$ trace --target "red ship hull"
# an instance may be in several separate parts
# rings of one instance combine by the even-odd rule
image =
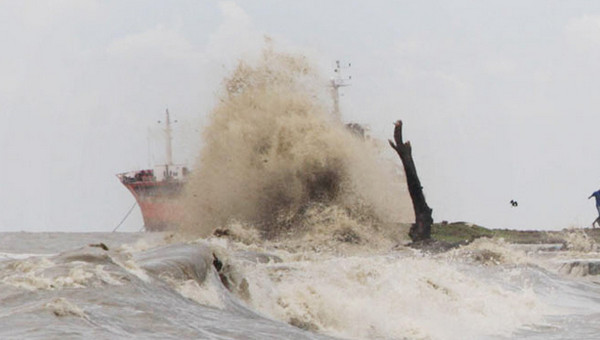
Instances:
[[[144,226],[147,231],[163,231],[176,228],[181,222],[183,215],[183,211],[181,198],[185,181],[179,178],[168,176],[159,181],[155,179],[153,170],[142,170],[137,172],[125,173],[117,175],[123,184],[133,195],[140,207],[144,222]],[[187,173],[186,169],[181,175],[182,179]]]

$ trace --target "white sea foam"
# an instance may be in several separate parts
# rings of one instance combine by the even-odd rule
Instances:
[[[310,261],[292,261],[286,260],[282,263],[256,264],[241,261],[236,268],[241,271],[249,284],[249,303],[253,308],[266,315],[301,327],[341,337],[354,339],[377,338],[463,339],[477,338],[483,335],[500,334],[506,335],[522,326],[542,322],[544,314],[550,312],[529,287],[523,286],[516,290],[511,290],[460,270],[460,264],[446,259],[398,254],[338,257],[316,252]]]
[[[65,298],[59,297],[61,298],[56,298],[49,302],[43,306],[48,309],[54,313],[57,317],[74,316],[83,318],[87,318],[85,312],[80,308]]]
[[[598,251],[598,247],[595,241],[586,234],[583,230],[579,229],[575,229],[566,231],[566,245],[567,249],[573,252],[578,252],[589,253]]]
[[[10,253],[0,252],[0,260],[5,259],[21,260],[26,259],[32,257],[48,257],[56,254],[44,254],[24,253]]]
[[[80,248],[72,253],[66,253],[53,257],[31,257],[21,260],[14,260],[6,263],[0,274],[0,281],[8,285],[29,290],[54,290],[68,288],[83,288],[93,285],[109,284],[110,285],[121,285],[122,276],[106,270],[106,266],[94,261],[105,261],[109,257],[99,257],[92,253],[85,254]],[[89,260],[90,262],[83,261],[85,259]]]
[[[460,258],[464,260],[474,261],[486,265],[515,265],[532,263],[536,262],[533,258],[528,256],[524,250],[514,247],[502,239],[494,238],[480,238],[467,245],[452,250],[441,256],[449,258]]]
[[[178,337],[218,338],[305,339],[319,339],[321,334],[351,339],[479,339],[499,336],[507,338],[566,339],[594,338],[600,328],[594,321],[600,310],[600,291],[594,279],[600,275],[588,270],[584,277],[574,271],[562,275],[558,265],[563,264],[598,262],[594,254],[568,250],[549,252],[526,250],[499,240],[482,240],[450,252],[433,255],[401,247],[396,250],[372,250],[367,246],[335,240],[327,247],[298,247],[298,240],[264,241],[251,244],[224,238],[212,239],[158,247],[133,254],[129,261],[151,278],[143,283],[113,259],[128,260],[123,252],[106,257],[103,250],[82,248],[49,258],[36,257],[0,263],[3,304],[0,308],[0,322],[10,322],[15,328],[0,330],[2,338],[28,338],[61,316],[61,328],[51,328],[57,332],[107,336],[135,337],[145,333],[151,323],[153,335],[174,339]],[[213,253],[224,265],[218,274],[212,264]],[[312,331],[304,333],[280,323],[271,323],[273,319]],[[336,241],[345,246],[342,251],[332,251]]]
[[[191,299],[200,304],[217,308],[223,308],[225,306],[221,292],[219,288],[220,284],[216,278],[212,277],[199,284],[196,280],[189,280],[181,281],[171,280],[170,284],[184,297]]]

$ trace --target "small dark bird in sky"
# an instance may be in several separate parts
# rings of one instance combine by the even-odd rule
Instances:
[[[511,200],[510,203],[512,206],[512,207],[516,207],[518,206],[518,202],[514,200]]]

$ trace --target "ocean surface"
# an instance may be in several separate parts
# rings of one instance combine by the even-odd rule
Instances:
[[[568,245],[511,245],[499,240],[482,239],[466,246],[443,253],[429,254],[399,245],[389,249],[367,250],[353,247],[344,242],[321,249],[309,246],[285,247],[280,243],[253,244],[229,238],[181,239],[169,233],[0,233],[0,339],[597,339],[600,331],[600,254],[593,243],[582,234],[575,233]]]

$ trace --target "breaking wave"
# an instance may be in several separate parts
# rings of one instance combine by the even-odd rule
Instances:
[[[517,246],[496,239],[482,239],[451,251],[434,255],[403,247],[355,252],[357,244],[339,241],[337,251],[322,240],[314,242],[305,240],[320,233],[313,232],[293,240],[263,240],[258,229],[233,223],[228,237],[213,236],[179,243],[169,234],[160,240],[154,239],[117,247],[109,243],[98,243],[52,255],[0,260],[0,279],[4,304],[0,311],[3,322],[28,320],[17,328],[5,327],[0,332],[1,338],[48,338],[46,324],[59,325],[51,335],[78,334],[82,337],[140,338],[327,339],[331,336],[347,339],[504,339],[508,338],[557,339],[595,338],[600,326],[585,320],[596,320],[600,306],[598,253],[588,253],[539,245]]]
[[[410,204],[401,173],[378,157],[381,150],[374,141],[358,138],[330,113],[331,103],[325,81],[305,57],[277,52],[267,47],[258,63],[251,65],[242,61],[225,81],[219,103],[211,113],[209,123],[203,133],[203,147],[191,179],[187,185],[186,208],[187,214],[181,232],[205,237],[219,228],[224,229],[241,224],[257,230],[261,239],[271,239],[305,234],[316,227],[331,229],[325,233],[337,233],[348,239],[359,238],[366,228],[371,232],[398,229],[398,222],[407,221],[411,218]]]

